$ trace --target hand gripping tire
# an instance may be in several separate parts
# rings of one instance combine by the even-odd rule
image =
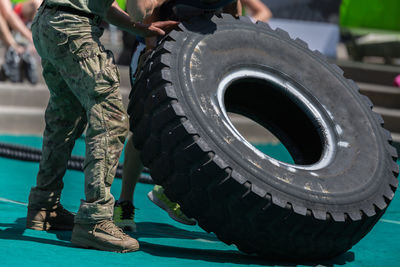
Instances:
[[[384,129],[382,118],[371,110],[373,104],[364,96],[360,95],[355,83],[344,78],[341,70],[337,66],[329,64],[320,53],[310,51],[304,41],[291,39],[282,29],[273,30],[263,23],[253,24],[246,18],[235,19],[225,14],[208,20],[197,18],[179,25],[179,29],[166,36],[144,64],[130,97],[129,112],[135,144],[142,152],[143,163],[150,168],[153,179],[165,187],[168,196],[182,205],[183,211],[190,217],[196,218],[200,226],[207,231],[216,233],[219,239],[228,244],[234,244],[242,251],[267,257],[289,260],[309,260],[333,257],[348,250],[369,232],[382,215],[393,197],[398,184],[397,151],[390,145],[391,139],[390,133]],[[295,163],[289,164],[274,159],[258,151],[235,128],[227,116],[227,110],[239,113],[253,119],[275,134],[289,151]]]

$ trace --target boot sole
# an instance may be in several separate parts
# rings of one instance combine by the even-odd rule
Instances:
[[[78,247],[89,249],[94,249],[98,250],[114,252],[121,253],[133,252],[139,250],[139,246],[128,249],[117,249],[114,247],[101,246],[89,239],[84,238],[74,237],[72,235],[71,242],[71,243],[77,246]]]

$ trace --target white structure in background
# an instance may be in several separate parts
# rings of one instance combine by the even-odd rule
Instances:
[[[288,32],[290,36],[294,39],[299,38],[306,42],[311,50],[317,50],[328,57],[332,58],[336,58],[337,45],[338,45],[340,36],[340,32],[339,27],[335,24],[320,22],[302,21],[298,20],[278,19],[273,18],[269,22],[269,24],[273,29],[280,28]]]

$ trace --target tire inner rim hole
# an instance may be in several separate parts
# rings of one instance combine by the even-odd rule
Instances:
[[[224,94],[223,101],[226,111],[230,114],[239,114],[250,122],[250,127],[264,127],[266,135],[271,134],[286,148],[293,160],[282,160],[282,158],[275,158],[286,163],[300,165],[313,165],[320,161],[323,156],[326,141],[320,129],[321,127],[306,104],[300,101],[288,93],[281,83],[276,83],[272,81],[264,79],[249,77],[242,77],[231,82],[226,88]],[[232,119],[228,117],[231,123],[241,135],[249,144],[251,140],[247,140],[249,133],[240,129],[237,122],[238,118]],[[266,155],[273,158],[272,155]]]

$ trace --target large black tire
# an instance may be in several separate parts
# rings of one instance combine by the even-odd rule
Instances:
[[[161,41],[158,47],[146,61],[130,96],[129,112],[135,144],[142,152],[143,163],[150,168],[153,179],[165,187],[167,196],[181,204],[186,215],[196,218],[200,226],[208,232],[214,232],[223,242],[236,245],[240,250],[272,258],[297,260],[330,258],[348,250],[369,232],[382,215],[393,197],[398,184],[397,152],[390,144],[391,134],[382,128],[383,122],[380,116],[373,112],[371,102],[360,94],[354,82],[344,79],[341,69],[328,63],[319,53],[310,51],[303,41],[290,39],[287,33],[279,29],[273,31],[264,23],[253,24],[245,18],[235,19],[227,14],[209,20],[197,18],[182,24]],[[226,110],[240,113],[258,122],[276,135],[291,153],[296,164],[284,163],[264,155],[244,139],[236,130],[226,115]]]

